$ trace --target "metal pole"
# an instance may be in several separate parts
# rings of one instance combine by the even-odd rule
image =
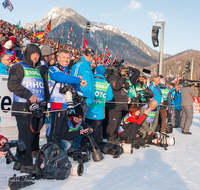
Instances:
[[[193,78],[193,66],[194,58],[192,58],[191,73],[191,81]]]
[[[155,23],[162,23],[161,39],[160,52],[160,58],[159,63],[160,61],[159,66],[159,75],[162,75],[162,67],[163,55],[163,51],[164,37],[164,27],[165,21],[159,21]]]
[[[82,38],[82,51],[83,49],[83,37],[84,33],[84,29],[83,27]]]

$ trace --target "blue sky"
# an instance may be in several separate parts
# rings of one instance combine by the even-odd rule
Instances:
[[[38,20],[45,16],[54,6],[61,7],[71,8],[90,21],[106,23],[123,30],[134,36],[139,38],[146,44],[159,52],[159,47],[155,48],[153,47],[151,39],[151,30],[156,21],[165,21],[164,40],[164,53],[173,55],[189,49],[200,50],[199,46],[200,44],[200,27],[199,23],[200,13],[200,0],[125,0],[103,0],[99,1],[91,0],[38,0],[31,1],[23,0],[11,0],[11,1],[15,9],[11,12],[7,9],[4,10],[1,3],[5,0],[0,0],[0,18],[15,24],[20,20],[22,25]]]

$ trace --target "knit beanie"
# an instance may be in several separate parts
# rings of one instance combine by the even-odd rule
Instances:
[[[97,75],[98,74],[104,75],[105,73],[105,67],[101,65],[98,66],[98,68],[97,66],[95,70]]]
[[[6,42],[4,46],[5,48],[9,50],[10,49],[12,48],[12,41],[10,40]]]

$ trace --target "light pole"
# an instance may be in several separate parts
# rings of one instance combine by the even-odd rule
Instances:
[[[162,68],[163,54],[163,50],[164,36],[164,27],[165,21],[158,21],[155,23],[162,23],[161,39],[160,51],[159,62],[159,75],[162,75]]]

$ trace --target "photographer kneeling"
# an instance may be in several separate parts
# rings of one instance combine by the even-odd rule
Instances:
[[[0,136],[0,159],[4,157],[5,157],[7,152],[2,151],[2,149],[1,149],[3,145],[7,142],[8,142],[8,139],[5,137],[1,135]]]
[[[155,131],[158,124],[158,120],[159,112],[157,109],[158,105],[158,101],[156,100],[152,100],[148,103],[150,104],[147,104],[142,107],[141,107],[140,111],[140,115],[143,115],[141,114],[145,113],[146,109],[150,108],[150,112],[147,114],[146,118],[142,124],[140,129],[139,129],[142,134],[143,132],[143,138],[146,140],[150,138],[153,134]]]
[[[90,128],[93,133],[93,130],[86,122],[82,120],[83,116],[84,116],[83,109],[81,106],[76,106],[75,109],[75,113],[77,113],[73,116],[69,117],[67,125],[67,128],[63,138],[61,142],[61,146],[63,147],[65,151],[72,152],[79,149],[80,147],[81,141],[83,137],[81,136],[84,135]]]
[[[129,114],[128,112],[124,118],[123,118],[121,122],[121,126],[118,129],[118,133],[119,137],[127,143],[133,143],[133,141],[138,141],[138,143],[142,146],[146,145],[145,144],[145,140],[138,134],[138,129],[139,131],[140,126],[145,119],[148,114],[149,114],[150,110],[150,108],[146,109],[142,115],[140,117],[140,107],[136,105],[132,105],[130,109],[129,110]]]

